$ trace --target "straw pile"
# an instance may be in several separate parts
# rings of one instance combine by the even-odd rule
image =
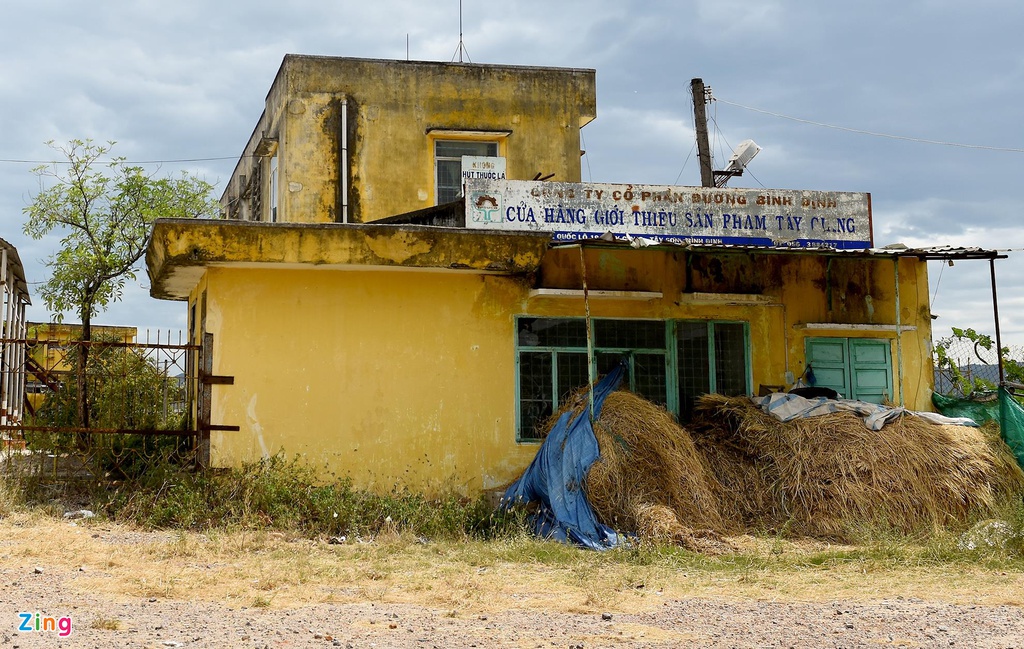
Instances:
[[[725,517],[736,517],[747,525],[780,529],[787,527],[792,533],[837,540],[855,540],[860,532],[874,528],[927,533],[948,525],[963,525],[972,516],[993,514],[1001,502],[1024,491],[1024,476],[1002,441],[978,429],[956,426],[937,426],[909,415],[879,431],[869,431],[855,414],[844,412],[783,423],[766,414],[747,398],[710,395],[701,398],[691,427],[713,473],[718,476],[722,489],[717,493]]]
[[[758,469],[758,458],[751,455],[730,437],[713,428],[706,428],[697,433],[691,433],[696,448],[705,461],[709,474],[715,478],[711,483],[718,501],[722,518],[741,531],[772,528],[774,520],[770,513],[774,508],[770,487]]]
[[[617,391],[607,397],[594,428],[601,455],[588,472],[585,485],[588,500],[601,521],[617,530],[634,533],[643,538],[674,542],[696,550],[713,552],[721,541],[719,534],[736,530],[721,518],[718,494],[720,488],[708,470],[689,433],[678,425],[671,414],[662,408],[628,391]]]
[[[928,534],[944,527],[963,527],[976,519],[997,516],[1001,504],[1024,493],[1024,474],[999,436],[977,428],[935,425],[910,415],[873,432],[854,413],[842,412],[784,423],[765,413],[747,398],[710,395],[700,398],[692,423],[683,429],[665,409],[623,389],[608,395],[594,429],[601,455],[585,477],[585,493],[599,520],[618,531],[653,540],[677,543],[696,551],[710,553],[726,551],[731,547],[721,536],[760,530],[839,541],[855,541],[878,530]],[[549,427],[564,410],[582,411],[588,394],[583,389],[550,419]]]

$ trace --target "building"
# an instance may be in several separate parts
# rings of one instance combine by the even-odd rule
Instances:
[[[580,181],[579,129],[596,117],[594,70],[562,70],[550,68],[445,64],[287,55],[267,96],[266,106],[223,195],[222,206],[228,219],[289,223],[354,223],[369,222],[454,200],[461,191],[460,173],[462,155],[505,157],[511,177],[549,176],[563,181]]]
[[[26,347],[28,351],[23,363],[26,373],[25,400],[32,414],[42,405],[49,392],[56,391],[62,382],[74,379],[70,377],[74,360],[69,356],[73,353],[70,343],[81,340],[83,327],[79,324],[53,323],[38,323],[28,322],[25,331]],[[137,334],[137,327],[106,325],[92,325],[92,340],[100,341],[131,343],[135,341]]]
[[[0,284],[3,290],[0,301],[3,343],[0,347],[0,426],[13,426],[21,422],[23,415],[25,381],[24,362],[24,349],[14,342],[25,335],[26,320],[26,307],[31,304],[24,268],[16,248],[5,240],[0,239]],[[4,441],[10,440],[9,433],[4,429]]]
[[[580,129],[596,116],[594,70],[366,60],[288,55],[271,87],[265,109],[222,198],[225,220],[158,219],[146,261],[155,298],[188,301],[192,340],[203,345],[211,426],[203,443],[212,466],[235,465],[279,452],[299,456],[326,475],[349,475],[358,486],[473,492],[505,486],[530,462],[538,447],[538,426],[567,394],[624,358],[630,387],[685,419],[701,393],[750,394],[805,382],[835,388],[847,396],[929,409],[932,379],[926,260],[934,251],[870,249],[870,196],[778,191],[713,190],[580,185]],[[735,239],[720,234],[723,207],[734,215],[763,199],[772,205],[771,219],[746,219],[754,229],[772,229],[776,213],[843,220],[833,246],[800,236],[779,245],[778,234]],[[708,236],[572,241],[581,230],[595,238],[611,220],[644,219],[643,236],[684,215],[699,225],[717,223]],[[608,192],[628,219],[577,202]],[[532,200],[537,200],[535,222],[516,229],[509,221],[527,221]],[[459,199],[463,166],[471,172],[465,200]]]

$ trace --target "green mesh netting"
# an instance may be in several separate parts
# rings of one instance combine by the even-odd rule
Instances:
[[[932,400],[938,411],[945,416],[954,417],[969,417],[980,424],[993,420],[999,423],[1002,438],[1015,456],[1019,465],[1024,469],[1024,407],[1004,388],[999,388],[997,399],[978,400],[958,399],[933,393]]]
[[[1001,387],[999,391],[1000,419],[1000,428],[1003,439],[1017,458],[1018,465],[1024,468],[1024,407],[1006,389]]]
[[[992,420],[999,422],[1000,416],[1000,406],[995,394],[990,394],[991,398],[973,399],[960,399],[933,393],[932,398],[933,403],[941,414],[948,417],[969,417],[980,425]]]

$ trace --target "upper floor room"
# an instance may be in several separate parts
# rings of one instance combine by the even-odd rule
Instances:
[[[580,182],[580,129],[596,117],[595,70],[582,69],[360,59],[289,54],[285,57],[268,94],[264,110],[220,200],[227,218],[253,221],[304,223],[349,223],[368,222],[457,200],[461,192],[462,155],[504,158],[508,179],[545,179]]]

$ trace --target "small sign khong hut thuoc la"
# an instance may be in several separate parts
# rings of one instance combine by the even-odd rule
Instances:
[[[747,189],[475,179],[466,181],[466,226],[475,229],[551,232],[559,240],[594,238],[610,232],[618,238],[640,237],[675,243],[750,245],[773,247],[824,247],[840,249],[865,249],[873,246],[870,195],[865,193],[767,189]]]

